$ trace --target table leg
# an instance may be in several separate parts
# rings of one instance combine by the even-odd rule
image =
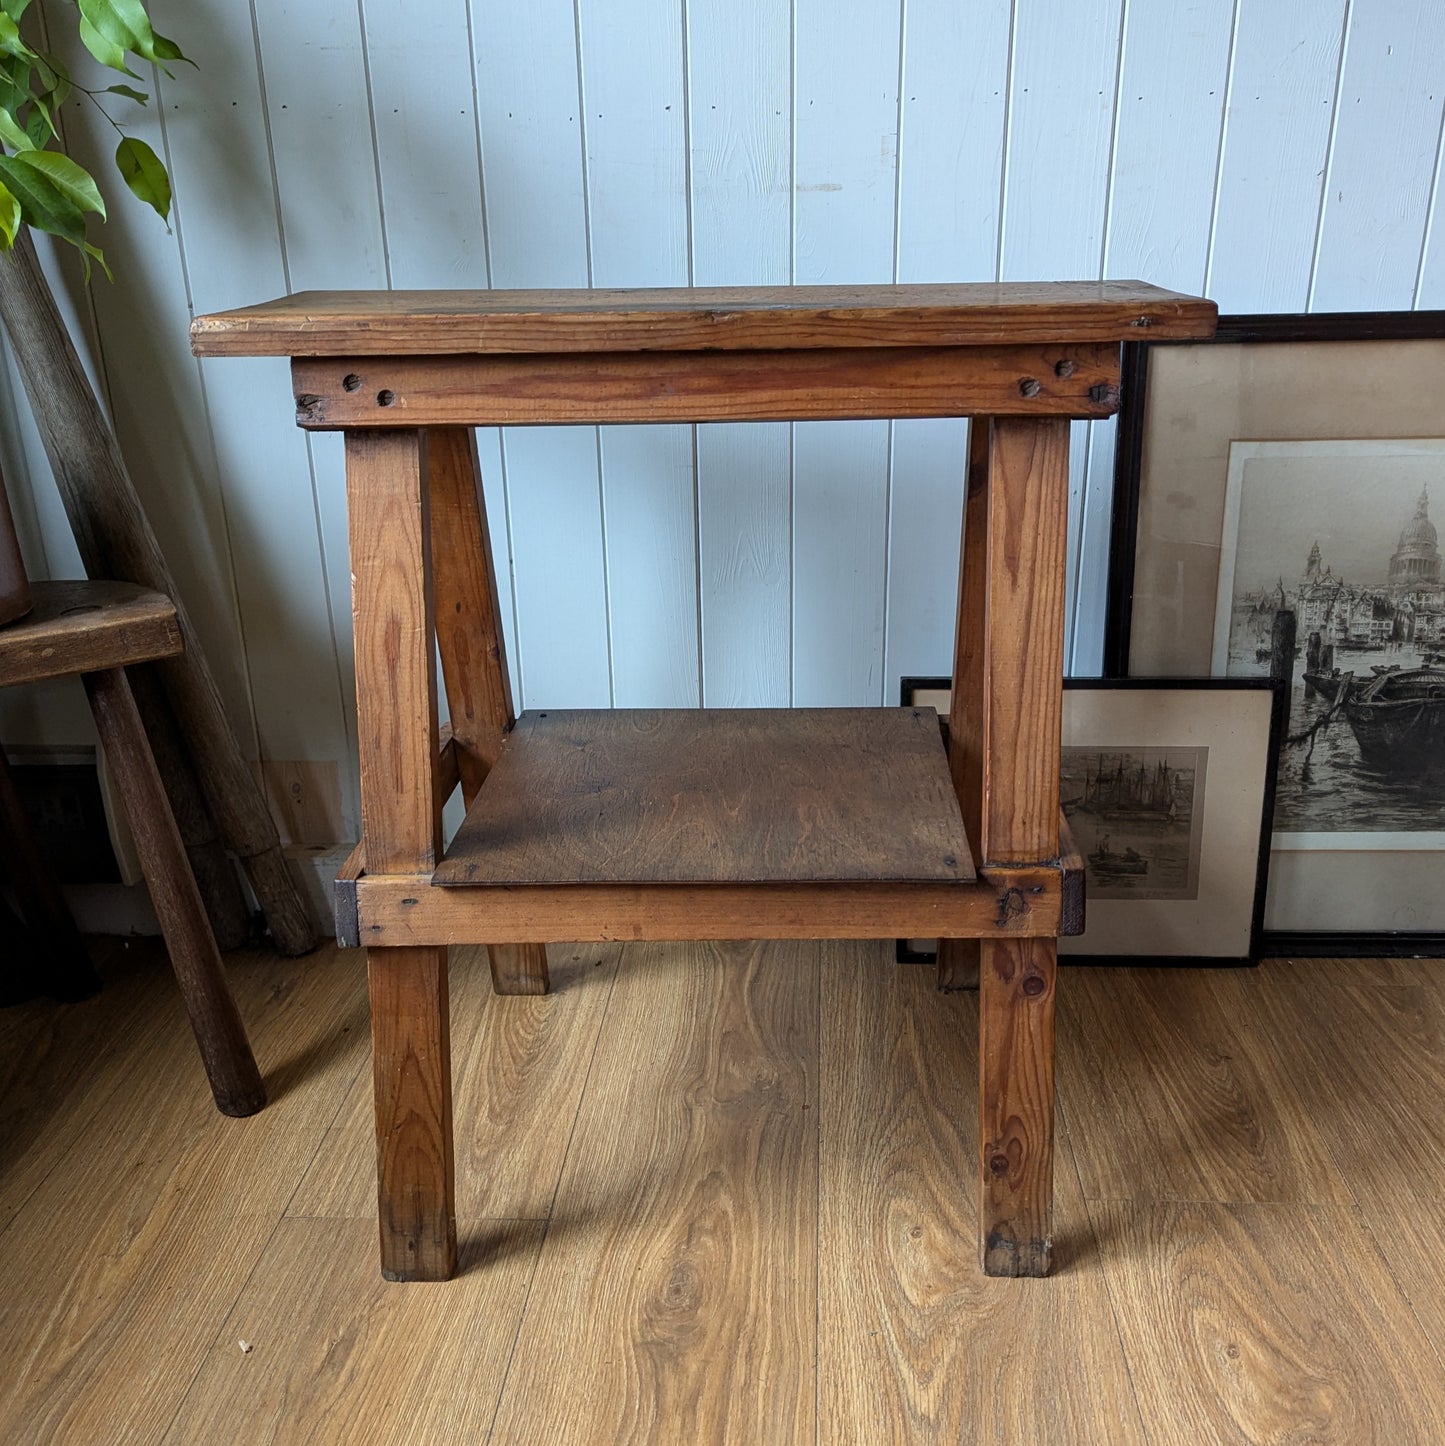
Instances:
[[[347,432],[346,453],[363,836],[368,875],[428,873],[435,867],[441,848],[435,667],[425,440],[419,430]],[[446,949],[437,947],[368,948],[368,972],[371,1002],[382,1274],[392,1280],[445,1280],[456,1268],[456,1238]]]
[[[429,428],[427,439],[436,630],[465,804],[469,807],[498,756],[505,736],[515,721],[498,600],[498,585],[489,534],[475,432],[470,427]],[[550,988],[544,944],[498,945],[488,946],[494,990],[500,994],[546,994]]]
[[[990,422],[986,464],[986,549],[981,737],[963,739],[963,750],[981,756],[980,857],[992,864],[1056,861],[1059,851],[1058,813],[1061,745],[1063,629],[1069,424],[1065,419],[996,419]],[[983,1268],[991,1275],[1044,1275],[1050,1266],[1052,1211],[1054,1006],[1057,945],[1052,938],[995,938],[980,944],[980,1231]]]
[[[985,604],[988,546],[989,467],[991,427],[987,416],[970,420],[952,689],[949,720],[949,761],[954,787],[960,802],[966,834],[978,862],[982,862],[981,841],[983,781]],[[946,992],[978,989],[980,946],[978,939],[939,939],[936,969],[938,988]]]

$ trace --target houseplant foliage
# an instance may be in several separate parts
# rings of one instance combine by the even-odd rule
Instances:
[[[87,215],[106,216],[106,205],[95,177],[66,153],[57,118],[62,105],[74,92],[85,96],[100,109],[120,137],[114,156],[116,168],[128,188],[165,218],[170,208],[170,186],[165,167],[147,143],[125,134],[103,97],[145,105],[148,94],[121,82],[97,92],[74,86],[63,63],[40,44],[32,0],[0,0],[0,177],[0,249],[10,250],[23,225],[58,236],[104,264],[102,252],[87,240]],[[132,60],[157,64],[187,60],[176,43],[154,32],[142,0],[60,0],[64,9],[75,12],[80,40],[98,63],[133,80],[139,79],[128,63]]]

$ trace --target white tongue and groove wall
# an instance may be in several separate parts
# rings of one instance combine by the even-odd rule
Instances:
[[[299,842],[322,843],[356,833],[349,587],[340,440],[296,432],[285,361],[191,359],[189,317],[306,288],[579,287],[1135,277],[1215,298],[1226,312],[1445,307],[1445,218],[1435,226],[1445,94],[1445,8],[1435,0],[980,0],[208,0],[151,0],[154,19],[198,64],[152,80],[151,107],[113,109],[168,160],[176,190],[171,229],[122,196],[102,239],[118,280],[82,288],[65,260],[56,272],[139,485],[243,737],[255,748]],[[516,690],[525,706],[833,705],[893,702],[900,674],[948,671],[966,424],[903,422],[514,430],[481,438]],[[1075,426],[1068,657],[1075,672],[1095,672],[1100,657],[1113,441],[1113,423]],[[76,556],[8,356],[0,391],[0,454],[35,575],[75,573]],[[9,743],[76,742],[88,733],[73,694],[57,689],[7,701],[0,722]],[[65,107],[70,144],[103,167],[115,137],[89,101]],[[63,36],[73,11],[51,3],[52,34]]]

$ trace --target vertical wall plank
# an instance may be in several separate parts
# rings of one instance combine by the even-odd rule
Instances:
[[[687,69],[693,281],[699,285],[787,284],[791,278],[792,172],[791,13],[789,0],[755,0],[746,28],[738,25],[736,7],[725,0],[687,0]],[[697,428],[698,544],[704,702],[709,706],[783,706],[791,697],[791,427],[771,424],[708,424]]]
[[[288,423],[289,373],[284,360],[243,358],[237,362],[200,361],[200,398],[209,430],[210,456],[225,501],[230,551],[262,760],[338,762],[348,832],[360,826],[350,762],[353,731],[340,676],[351,671],[350,658],[338,659],[337,617],[349,638],[349,595],[330,596],[307,440]],[[248,7],[227,7],[212,16],[197,58],[200,73],[179,67],[174,79],[156,78],[175,193],[175,223],[192,308],[204,312],[287,290],[256,47]],[[194,9],[178,0],[156,0],[151,13],[161,31],[181,37],[190,51]]]
[[[1064,8],[1025,6],[1017,9],[1014,34],[1000,264],[1001,279],[1090,278],[1100,275],[1120,44],[1121,0],[1087,0]],[[1070,448],[1068,595],[1074,596],[1088,452],[1088,424],[1075,423]],[[1067,618],[1066,659],[1072,654],[1073,609]]]
[[[1112,171],[1108,183],[1108,222],[1103,274],[1112,278],[1145,278],[1159,285],[1196,294],[1204,284],[1230,59],[1233,7],[1210,0],[1194,0],[1178,8],[1130,4],[1126,16]]]
[[[1239,0],[1208,287],[1223,312],[1298,311],[1306,308],[1340,57],[1345,0]]]
[[[1120,0],[1086,0],[1066,7],[1020,6],[1015,23],[1000,266],[1001,279],[1089,278],[1098,275],[1101,260],[1120,34]]]
[[[123,286],[101,281],[90,290],[100,341],[94,354],[110,404],[111,418],[132,478],[204,647],[231,721],[243,746],[254,746],[249,694],[235,605],[225,517],[203,412],[197,408],[176,408],[166,428],[152,426],[149,419],[194,386],[195,365],[187,343],[188,303],[176,237],[149,208],[118,203],[103,240],[110,262],[125,279]],[[96,105],[77,92],[62,110],[69,153],[96,176],[112,169],[116,135]],[[50,32],[77,85],[103,91],[113,78],[79,45],[71,18],[58,11],[50,16]],[[120,100],[135,113],[126,116],[128,131],[161,151],[163,146],[156,103],[142,107]]]
[[[997,263],[1011,7],[1007,0],[965,8],[945,0],[911,0],[904,9],[902,119],[898,164],[897,281],[906,282],[993,280]],[[895,702],[899,678],[909,674],[945,674],[951,665],[967,438],[964,420],[896,421],[892,433],[884,679],[884,702]]]
[[[1177,8],[1132,4],[1126,10],[1106,228],[1104,276],[1141,279],[1188,292],[1200,292],[1204,283],[1232,35],[1233,7],[1205,0]],[[1101,670],[1116,431],[1111,421],[1089,425],[1085,487],[1076,523],[1071,671],[1085,676]]]
[[[372,95],[385,242],[391,285],[415,289],[486,288],[490,283],[483,212],[478,121],[473,97],[472,36],[467,0],[434,0],[420,6],[408,0],[363,0],[364,35]],[[492,545],[500,582],[500,618],[514,690],[517,676],[517,650],[498,429],[483,429],[478,436]]]
[[[598,0],[579,3],[592,277],[597,286],[686,286],[689,278],[685,133],[686,129],[681,0],[637,0],[623,8]],[[692,427],[671,425],[603,427],[600,438],[614,703],[634,707],[694,706],[701,702]]]
[[[1351,7],[1345,62],[1339,93],[1309,309],[1321,311],[1344,309],[1407,309],[1412,305],[1445,103],[1445,26],[1436,0],[1400,4],[1377,0],[1360,0]]]
[[[7,339],[0,330],[0,466],[27,569],[32,579],[83,575],[77,549],[42,446]],[[96,735],[90,711],[77,679],[63,679],[28,687],[0,689],[0,742],[7,746],[48,744],[54,746],[94,744]]]
[[[357,6],[349,0],[311,0],[303,8],[283,0],[254,0],[273,164],[290,288],[384,288],[388,283],[364,54]],[[355,703],[343,451],[339,436],[315,435],[307,438],[313,470],[316,504],[346,719],[352,720]],[[348,810],[360,806],[347,796]]]
[[[22,378],[8,339],[0,328],[0,358],[3,362],[0,396],[0,457],[3,461],[5,485],[30,577],[37,579],[84,576],[77,547],[38,430],[28,405]],[[0,739],[5,745],[92,746],[96,741],[94,722],[78,679],[59,679],[26,687],[0,690]],[[68,294],[62,288],[55,299],[73,333],[75,318]],[[48,237],[37,236],[37,252],[43,263],[54,254]],[[83,364],[90,362],[83,336],[76,336]],[[53,276],[53,264],[46,269]]]
[[[473,0],[472,10],[489,252],[493,285],[500,287],[583,287],[590,283],[577,32],[571,0],[542,0],[522,7],[499,0]],[[502,436],[519,644],[518,706],[607,706],[612,699],[597,434],[594,428],[507,429]]]
[[[3,468],[5,484],[27,568],[32,578],[79,576],[82,571],[79,556],[37,428],[27,402],[24,384],[7,337],[0,331],[0,464]]]
[[[362,0],[366,62],[372,94],[376,152],[390,283],[399,288],[485,288],[488,284],[476,115],[473,110],[470,29],[466,0],[431,0],[423,6],[403,0]]]
[[[702,565],[703,701],[709,707],[787,707],[791,696],[791,428],[786,424],[739,424],[702,425],[698,428],[699,548]]]
[[[968,427],[966,419],[903,420],[894,423],[891,450],[891,478],[884,681],[885,703],[896,704],[902,676],[945,674],[950,669],[955,625]]]
[[[1437,155],[1432,188],[1430,212],[1421,246],[1420,270],[1414,298],[1414,306],[1419,309],[1445,309],[1445,208],[1440,201],[1445,185],[1445,123],[1442,123],[1442,133]]]
[[[798,0],[795,6],[794,279],[798,284],[884,282],[893,278],[901,9],[891,5]],[[800,423],[794,428],[793,575],[793,702],[815,706],[879,703],[884,699],[883,640],[889,447],[889,425],[881,422]]]

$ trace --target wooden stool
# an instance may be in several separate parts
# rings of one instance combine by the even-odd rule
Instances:
[[[180,653],[183,644],[173,603],[163,595],[126,583],[98,581],[33,582],[31,613],[0,629],[0,686],[81,674],[109,766],[121,795],[145,877],[218,1109],[228,1115],[247,1116],[264,1107],[265,1091],[223,971],[223,966],[124,671],[125,667]],[[43,919],[65,908],[41,880],[23,877],[17,881]],[[0,816],[11,833],[30,831],[12,791],[0,786]]]
[[[1120,342],[1211,335],[1215,306],[1135,282],[561,292],[311,293],[195,321],[192,346],[199,355],[289,355],[300,426],[345,431],[364,839],[338,886],[338,937],[366,945],[371,989],[382,1266],[389,1279],[442,1279],[456,1266],[446,946],[488,942],[500,991],[546,989],[544,941],[941,937],[946,971],[980,960],[980,1251],[989,1274],[1043,1275],[1051,1252],[1055,937],[1079,926],[1081,871],[1060,831],[1059,793],[1069,418],[1102,418],[1117,410]],[[484,425],[798,420],[972,415],[953,701],[946,744],[930,709],[512,713],[472,428]],[[459,781],[469,808],[464,826],[443,858],[440,807]],[[433,637],[442,657],[452,727],[439,735]]]

